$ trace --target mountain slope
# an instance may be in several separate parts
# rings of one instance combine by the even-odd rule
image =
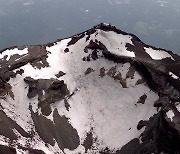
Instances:
[[[15,47],[2,50],[0,56],[0,135],[0,152],[3,153],[8,150],[12,153],[48,153],[46,154],[61,153],[73,154],[80,153],[104,153],[120,154],[129,153],[158,153],[162,152],[171,153],[176,153],[180,152],[180,88],[180,57],[173,53],[164,49],[159,49],[145,44],[135,36],[117,29],[113,26],[104,24],[100,24],[86,31],[68,38],[44,45]]]

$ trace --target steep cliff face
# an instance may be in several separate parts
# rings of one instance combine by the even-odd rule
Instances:
[[[180,152],[180,57],[170,51],[163,49],[159,49],[145,44],[135,36],[117,29],[113,26],[104,24],[100,24],[86,31],[68,38],[44,45],[14,47],[6,49],[0,52],[0,153],[6,154],[23,153],[52,154],[56,153],[75,154],[83,154],[87,153],[92,154],[129,154],[156,153],[158,154],[162,152],[172,154]]]

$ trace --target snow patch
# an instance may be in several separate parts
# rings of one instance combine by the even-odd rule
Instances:
[[[111,31],[107,32],[101,30],[97,30],[98,34],[95,38],[105,45],[109,52],[111,52],[111,53],[119,56],[134,57],[135,57],[135,56],[134,52],[130,51],[128,51],[126,47],[125,48],[127,42],[128,43],[132,44],[132,40],[131,42],[132,37],[130,35],[126,35],[118,34],[115,32]]]
[[[178,79],[180,78],[171,72],[169,72],[169,74],[172,78],[177,79]]]
[[[92,67],[95,71],[84,77],[84,67],[79,68],[76,63],[75,67],[80,69],[78,72],[83,73],[79,76],[78,80],[76,79],[77,73],[73,75],[75,77],[71,80],[76,82],[78,86],[77,90],[73,96],[68,100],[70,107],[69,111],[64,107],[62,101],[56,104],[52,104],[52,108],[58,108],[59,115],[64,115],[69,118],[69,121],[73,127],[77,130],[80,137],[81,143],[85,140],[87,131],[88,133],[93,127],[93,132],[94,136],[98,138],[96,145],[99,149],[109,147],[111,150],[120,148],[125,144],[134,138],[139,137],[142,132],[137,130],[136,126],[140,120],[146,120],[156,112],[156,108],[152,107],[152,102],[156,101],[158,98],[157,94],[153,93],[148,87],[143,84],[132,87],[126,88],[122,88],[121,84],[116,81],[111,77],[105,76],[102,78],[98,78],[100,68],[104,67],[106,71],[110,69],[110,68],[115,67],[113,62],[104,60],[105,59],[100,59],[96,62],[92,61],[88,62],[88,65]],[[127,71],[130,66],[129,62],[124,64],[116,64],[117,71],[121,72],[122,76],[125,78]],[[145,104],[136,104],[139,99],[146,92],[147,98]],[[136,72],[135,76],[135,80],[137,80],[141,77]],[[87,69],[87,63],[83,65]]]
[[[146,53],[148,53],[151,57],[152,59],[157,60],[161,60],[165,58],[169,58],[168,57],[172,59],[173,60],[175,59],[168,53],[162,50],[155,50],[149,47],[149,48],[144,47]]]
[[[14,49],[8,49],[4,51],[1,53],[0,54],[0,59],[4,58],[4,56],[7,56],[6,60],[9,60],[11,56],[16,54],[21,55],[27,54],[28,52],[28,48],[22,49],[24,50],[20,50],[16,48]]]
[[[173,120],[174,115],[175,116],[173,111],[172,110],[168,110],[170,111],[166,112],[167,117],[171,120],[172,123]]]
[[[67,154],[81,154],[85,153],[85,148],[81,145],[79,145],[76,149],[72,151],[68,149],[64,149],[64,152]]]
[[[180,113],[180,103],[177,103],[176,108]]]
[[[27,96],[27,93],[28,89],[24,87],[26,87],[26,85],[23,79],[25,79],[20,75],[19,74],[15,77],[17,78],[11,78],[9,82],[9,83],[12,87],[12,89],[11,89],[14,95],[14,99],[8,96],[7,97],[5,100],[1,100],[1,104],[4,109],[4,111],[8,117],[9,117],[13,120],[26,131],[28,132],[32,130],[31,129],[33,124],[30,113],[29,108],[29,100]]]

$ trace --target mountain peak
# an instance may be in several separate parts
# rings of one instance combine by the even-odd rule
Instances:
[[[17,46],[0,51],[0,149],[1,153],[8,150],[12,153],[45,153],[49,154],[58,153],[70,153],[74,154],[78,153],[123,154],[130,153],[134,154],[147,152],[148,153],[179,153],[180,129],[179,125],[180,117],[179,107],[180,101],[180,57],[172,52],[145,44],[135,35],[124,32],[109,24],[101,23],[91,29],[68,38],[63,39],[43,45]]]

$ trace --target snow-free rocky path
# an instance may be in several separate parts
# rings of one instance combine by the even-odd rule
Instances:
[[[171,154],[180,153],[180,57],[172,52],[147,45],[135,36],[117,29],[113,26],[104,24],[100,24],[91,29],[76,35],[51,43],[43,45],[29,46],[21,46],[9,48],[0,51],[0,154],[33,154],[86,154],[129,154],[154,153],[159,154],[162,152]]]

